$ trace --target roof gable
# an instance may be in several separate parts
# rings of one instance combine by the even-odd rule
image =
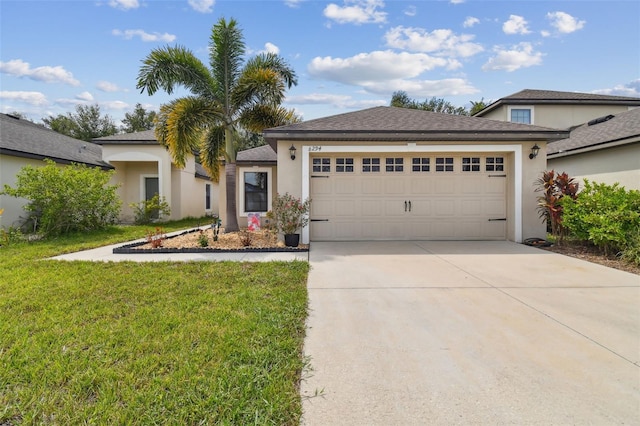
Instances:
[[[612,116],[607,116],[607,120],[591,120],[592,124],[586,123],[573,129],[570,134],[569,138],[556,141],[548,145],[547,149],[547,153],[550,157],[564,155],[573,151],[578,151],[586,149],[600,149],[616,145],[640,142],[640,107],[629,111]]]
[[[109,169],[114,168],[102,160],[102,148],[95,144],[66,136],[40,125],[6,114],[0,114],[0,153],[12,156],[39,159],[49,158],[60,163],[77,163]]]
[[[544,90],[526,89],[502,98],[494,102],[475,114],[474,117],[480,117],[489,112],[503,105],[536,105],[547,104],[580,105],[617,105],[633,107],[640,106],[640,98],[575,92],[571,92]]]

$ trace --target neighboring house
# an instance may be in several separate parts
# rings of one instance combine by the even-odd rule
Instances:
[[[640,98],[544,90],[535,90],[527,89],[497,100],[473,116],[503,121],[514,122],[559,129],[570,129],[575,126],[581,125],[593,119],[611,114],[617,114],[640,106]]]
[[[277,155],[277,169],[274,173],[272,162],[263,166],[255,157],[251,168],[239,166],[240,174],[253,172],[266,173],[268,201],[275,192],[312,199],[311,222],[302,232],[302,241],[379,240],[509,240],[520,242],[527,237],[545,237],[545,228],[536,211],[535,180],[546,167],[545,155],[529,159],[533,146],[538,145],[543,151],[548,142],[569,137],[569,132],[523,124],[391,107],[377,107],[265,130],[264,136]],[[237,198],[252,197],[240,184]]]
[[[93,142],[102,147],[102,159],[114,167],[116,171],[111,183],[120,185],[119,195],[123,201],[121,216],[123,222],[133,222],[134,214],[129,204],[152,198],[156,193],[165,199],[171,209],[170,219],[175,220],[187,217],[200,217],[206,214],[218,214],[218,194],[217,183],[212,182],[205,170],[196,160],[194,155],[188,156],[184,168],[176,167],[167,149],[158,143],[153,130],[139,132],[113,135],[94,139]]]
[[[45,166],[43,160],[48,158],[62,166],[76,163],[107,170],[114,169],[102,159],[102,148],[98,145],[66,136],[29,121],[7,114],[0,114],[0,190],[5,184],[13,187],[16,183],[16,176],[21,169],[28,165],[36,167]],[[20,225],[21,218],[27,218],[23,208],[29,200],[0,195],[0,209],[5,209],[0,219],[0,226],[6,228]]]
[[[567,172],[569,176],[573,177],[581,181],[586,178],[592,181],[610,184],[618,182],[627,189],[633,189],[640,190],[640,108],[629,111],[607,115],[591,121],[573,129],[568,138],[553,142],[547,146],[547,160],[548,168],[561,172]]]

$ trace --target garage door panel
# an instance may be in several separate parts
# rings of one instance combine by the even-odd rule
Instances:
[[[464,155],[454,155],[454,169],[436,173],[435,156],[431,156],[431,169],[417,171],[407,165],[411,164],[411,157],[404,157],[405,171],[387,172],[385,166],[379,171],[363,171],[361,156],[354,156],[354,171],[349,173],[336,172],[333,166],[325,178],[314,178],[310,180],[312,201],[311,215],[314,220],[311,224],[311,240],[378,240],[409,239],[426,240],[505,239],[507,226],[505,219],[507,215],[507,178],[502,176],[502,172],[484,172],[484,157],[481,157],[481,171],[462,171],[460,166]]]

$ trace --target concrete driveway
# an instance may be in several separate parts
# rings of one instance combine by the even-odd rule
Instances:
[[[304,425],[321,425],[590,424],[637,424],[640,420],[640,276],[510,242],[404,242],[314,243],[311,248],[309,281],[310,313],[305,348],[312,367],[302,382]]]

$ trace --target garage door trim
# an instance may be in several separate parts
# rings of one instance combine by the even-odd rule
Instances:
[[[513,144],[501,145],[480,144],[476,145],[418,145],[414,143],[409,143],[405,145],[334,145],[328,146],[319,144],[315,145],[306,145],[302,147],[302,200],[310,196],[310,174],[311,153],[357,153],[361,154],[366,153],[445,153],[500,152],[513,153],[515,158],[513,166],[514,176],[513,194],[506,194],[514,197],[514,236],[515,242],[522,243],[522,146]],[[302,231],[302,242],[309,243],[309,224]]]

